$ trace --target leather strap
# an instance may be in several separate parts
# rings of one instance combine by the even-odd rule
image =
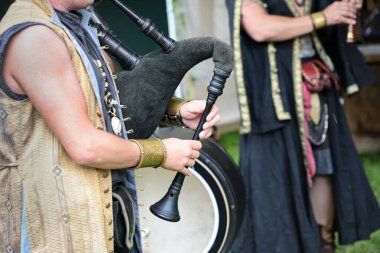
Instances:
[[[135,225],[136,214],[134,205],[132,197],[128,191],[124,186],[120,184],[116,184],[113,189],[113,194],[112,192],[113,200],[113,204],[114,226],[114,245],[128,252],[132,249],[133,245],[133,240],[135,232]]]

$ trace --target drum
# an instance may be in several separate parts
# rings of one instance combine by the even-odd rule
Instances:
[[[186,177],[178,202],[181,221],[172,223],[161,219],[155,216],[150,212],[149,207],[164,196],[176,173],[164,169],[144,168],[136,171],[136,181],[138,193],[141,229],[144,253],[182,253],[227,252],[231,245],[240,225],[243,216],[244,206],[244,193],[243,184],[234,162],[222,147],[213,140],[209,139],[202,141],[203,147],[194,167],[190,168],[192,172],[191,176]],[[175,127],[159,128],[153,135],[162,139],[172,137],[184,139],[192,139],[193,130]]]

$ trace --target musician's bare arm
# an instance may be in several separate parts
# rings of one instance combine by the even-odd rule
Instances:
[[[275,15],[271,15],[266,12],[265,8],[255,1],[251,0],[244,0],[241,17],[243,27],[250,36],[255,40],[260,42],[267,41],[282,41],[292,39],[311,32],[314,29],[310,15],[302,15],[299,17],[287,17]],[[336,1],[327,7],[323,12],[327,22],[327,25],[342,24],[340,23],[350,24],[354,24],[356,16],[356,9],[354,4],[346,1]]]
[[[64,43],[52,30],[44,26],[32,26],[21,31],[13,38],[8,47],[5,59],[4,74],[5,81],[13,91],[26,94],[52,131],[60,141],[67,152],[78,164],[100,168],[114,169],[137,166],[140,158],[140,150],[136,143],[127,141],[101,130],[96,129],[88,118],[87,107],[83,93],[73,67],[69,53]],[[175,170],[180,170],[194,160],[201,145],[199,141],[185,141],[180,140],[176,141],[165,141],[168,152],[167,168]],[[175,144],[178,148],[172,148]],[[176,142],[181,141],[180,145]]]

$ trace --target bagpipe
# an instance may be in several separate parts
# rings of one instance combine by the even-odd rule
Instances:
[[[90,6],[86,9],[91,12],[91,23],[97,30],[100,43],[120,64],[123,70],[117,73],[116,85],[119,92],[120,103],[127,106],[123,111],[123,117],[127,119],[126,126],[129,138],[144,139],[153,135],[159,138],[177,137],[183,139],[190,139],[199,140],[199,134],[208,114],[218,97],[222,95],[224,86],[233,69],[234,64],[232,48],[224,42],[213,37],[200,37],[177,41],[172,39],[159,30],[151,20],[142,17],[119,0],[110,0],[136,24],[140,31],[160,45],[160,49],[142,56],[133,51],[120,41],[107,24],[97,12],[94,6]],[[234,162],[223,149],[214,140],[204,140],[200,157],[197,161],[193,171],[199,188],[203,188],[208,196],[213,220],[210,233],[200,252],[226,252],[229,248],[241,222],[244,206],[244,192],[242,183]],[[166,110],[167,105],[184,76],[192,67],[207,59],[212,59],[214,63],[213,75],[209,84],[205,110],[195,131],[187,129],[171,127],[158,128],[160,121]],[[178,222],[180,218],[178,207],[179,196],[185,177],[182,173],[177,173],[164,197],[156,203],[150,206],[150,211],[159,218],[167,221]],[[154,245],[154,241],[162,242],[163,239],[156,239],[152,238],[150,244]],[[138,196],[146,199],[148,193],[145,189],[144,196]],[[157,231],[156,237],[163,233]],[[145,213],[144,209],[140,208],[140,212]],[[177,230],[174,234],[180,234]],[[198,192],[194,187],[193,191]],[[143,231],[143,221],[141,225]]]

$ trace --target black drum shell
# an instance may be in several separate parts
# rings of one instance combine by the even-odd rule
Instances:
[[[242,179],[238,171],[237,166],[233,160],[225,150],[225,149],[212,139],[210,138],[202,141],[202,150],[194,168],[208,183],[217,199],[218,204],[218,208],[220,204],[221,219],[227,218],[223,216],[224,208],[229,209],[225,211],[229,213],[229,224],[223,224],[223,220],[219,223],[223,225],[219,229],[217,236],[213,245],[209,252],[228,252],[240,227],[244,213],[245,201],[245,193]],[[181,139],[192,139],[194,131],[187,128],[176,127],[166,127],[158,128],[154,133],[152,137],[156,137],[162,139],[174,137]],[[223,193],[214,185],[219,184],[223,186]],[[228,203],[223,203],[222,194]],[[205,165],[211,173],[205,170]],[[214,182],[216,178],[219,182]]]

